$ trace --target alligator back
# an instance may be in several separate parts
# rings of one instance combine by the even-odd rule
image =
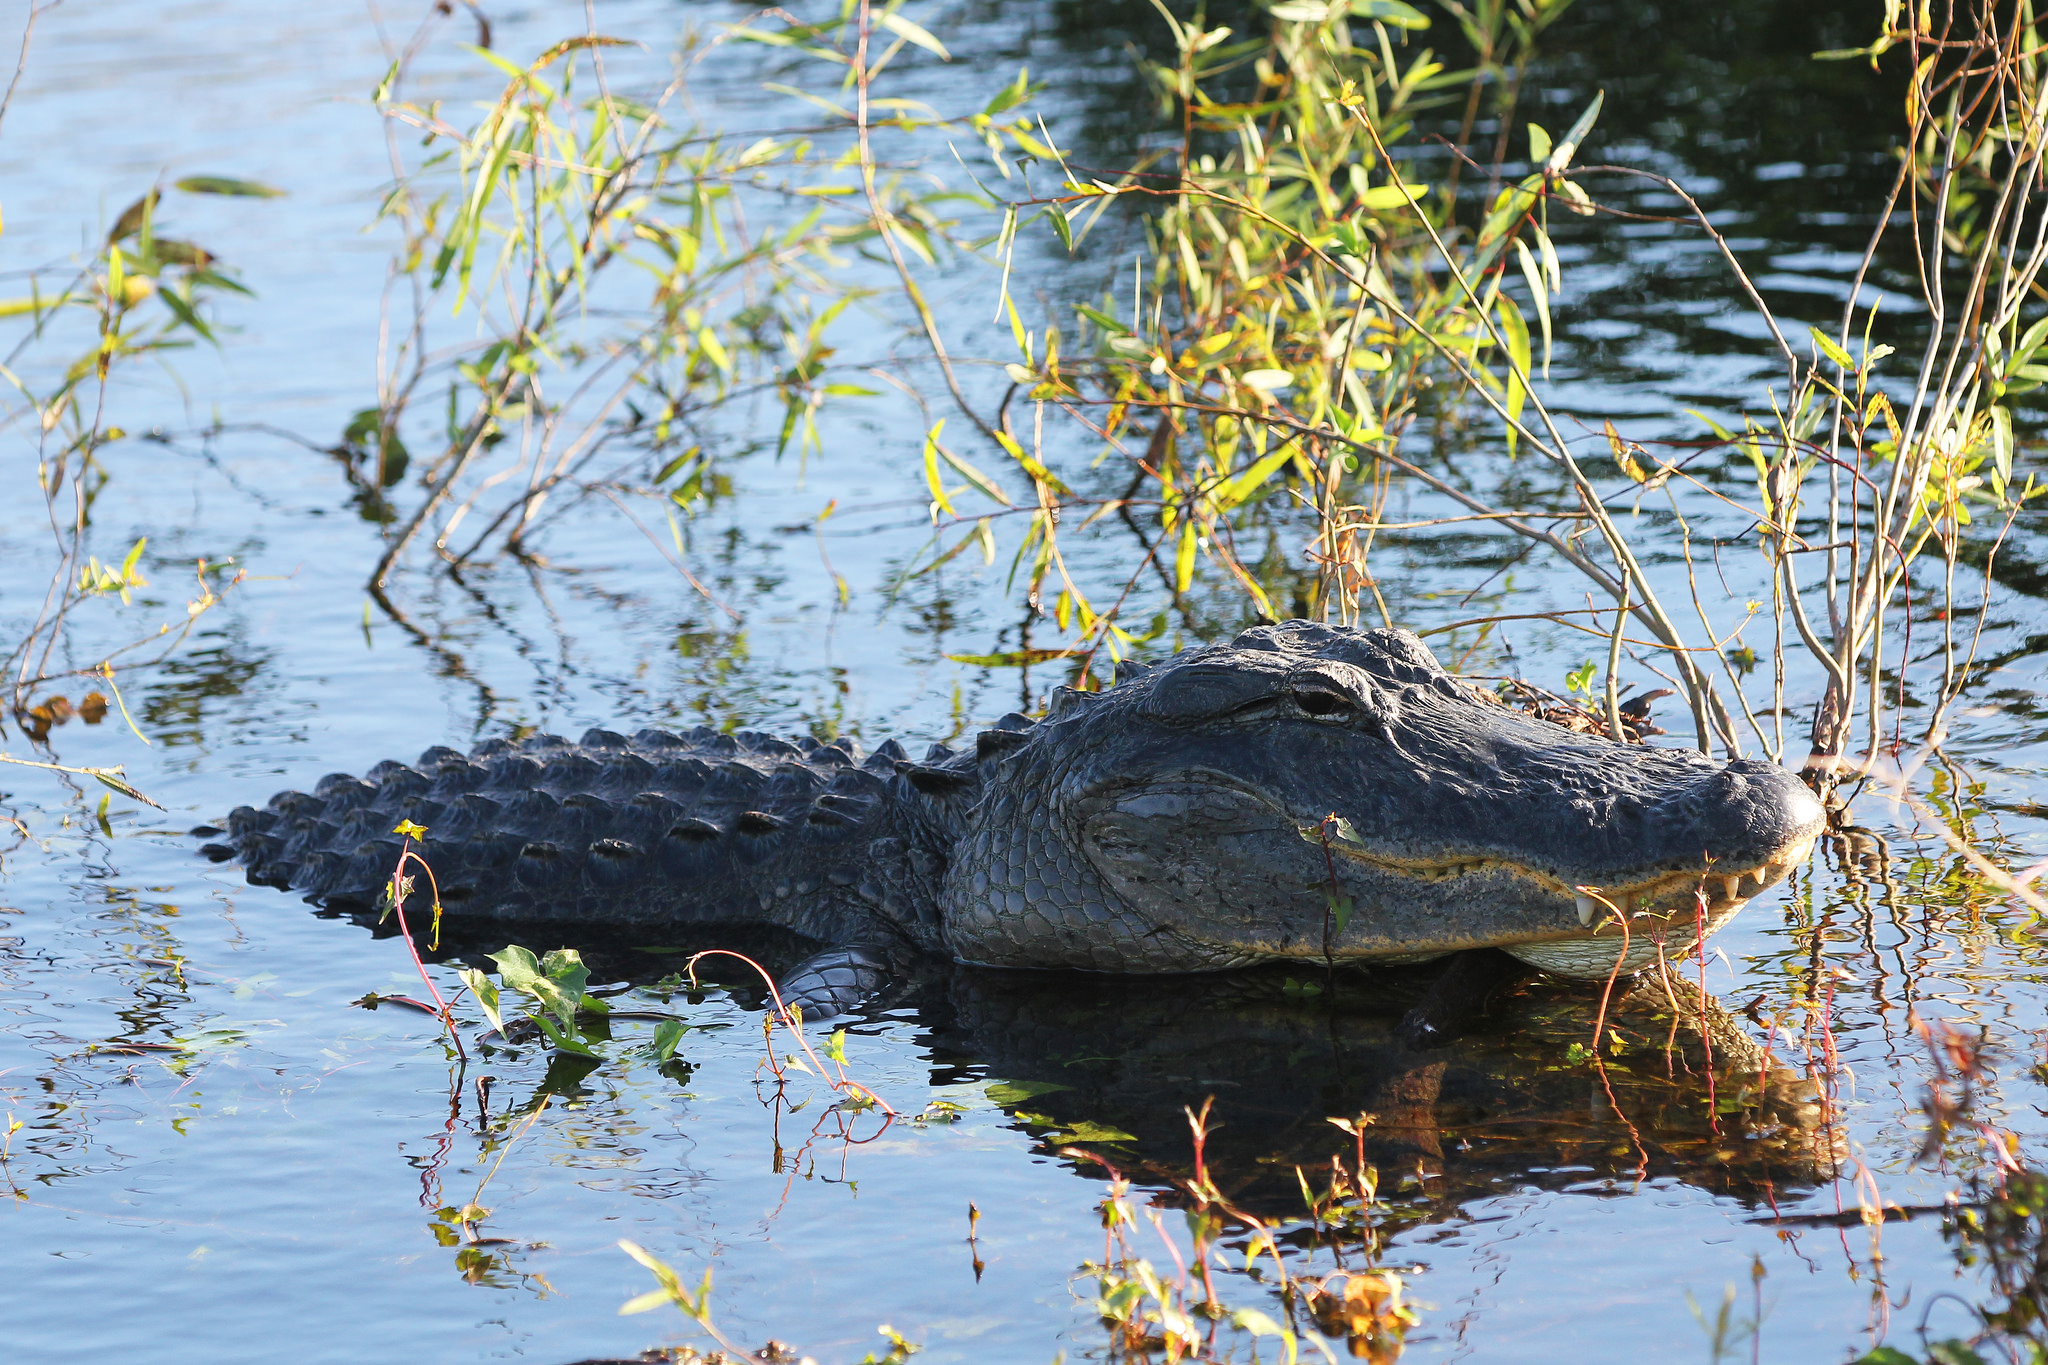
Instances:
[[[594,728],[575,744],[554,735],[482,742],[466,755],[446,747],[429,748],[414,765],[382,762],[363,776],[330,774],[309,793],[281,792],[260,810],[242,806],[228,818],[229,843],[209,846],[210,856],[240,858],[252,883],[288,888],[332,909],[369,910],[382,901],[405,842],[394,830],[404,820],[428,830],[417,848],[431,864],[445,911],[461,918],[574,921],[625,926],[695,921],[769,921],[829,942],[852,939],[884,903],[913,921],[936,913],[897,894],[891,865],[909,856],[888,818],[890,788],[906,755],[892,740],[864,761],[854,741],[787,740],[749,730],[727,735],[703,727],[681,734],[646,729],[630,737]]]

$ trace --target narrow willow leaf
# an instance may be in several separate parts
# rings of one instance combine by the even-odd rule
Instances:
[[[1423,30],[1430,26],[1430,19],[1414,7],[1400,0],[1349,0],[1349,12],[1352,17],[1370,21],[1377,21],[1406,30]]]
[[[1369,189],[1360,197],[1363,207],[1372,212],[1384,212],[1409,207],[1411,199],[1419,202],[1429,191],[1430,187],[1425,184],[1394,184]]]
[[[940,456],[959,473],[970,480],[980,491],[1004,507],[1014,506],[998,484],[966,460],[956,455],[937,441],[935,428],[934,434],[929,438]]]
[[[1604,91],[1597,92],[1593,100],[1566,134],[1555,146],[1545,164],[1546,171],[1554,176],[1567,169],[1580,144],[1593,128],[1604,102]]]
[[[949,654],[945,656],[948,660],[974,666],[991,667],[1011,667],[1035,664],[1073,657],[1073,651],[1048,649],[1027,649],[1023,650],[981,655],[963,655]]]
[[[1277,472],[1293,461],[1296,452],[1291,442],[1270,453],[1234,475],[1219,486],[1213,496],[1219,508],[1229,512],[1258,490]]]
[[[89,769],[85,771],[103,785],[118,793],[160,810],[165,808],[126,781],[121,768],[116,767],[109,769]]]
[[[1552,348],[1552,328],[1549,303],[1549,292],[1541,270],[1525,242],[1518,237],[1514,243],[1518,259],[1524,278],[1530,289],[1544,343],[1543,354],[1544,377],[1548,379]],[[1525,363],[1524,374],[1529,373]]]
[[[1854,360],[1843,348],[1815,327],[1809,326],[1809,333],[1817,346],[1825,357],[1846,371],[1853,373],[1857,368]]]
[[[1505,402],[1508,416],[1506,439],[1508,453],[1511,459],[1515,455],[1520,435],[1519,420],[1528,396],[1526,381],[1531,365],[1531,345],[1526,321],[1519,307],[1504,291],[1497,296],[1497,313],[1513,366],[1508,377]]]
[[[1056,204],[1048,208],[1056,232],[1060,237],[1067,250],[1072,253],[1076,239],[1072,227],[1074,219],[1078,218],[1084,206],[1076,205],[1071,214]]]
[[[1189,516],[1183,523],[1176,555],[1175,578],[1177,593],[1184,593],[1191,587],[1195,563],[1198,537],[1196,520]]]
[[[950,53],[928,30],[896,13],[884,13],[879,20],[881,26],[911,43],[935,54],[943,60],[950,61]]]
[[[944,419],[940,419],[928,433],[924,446],[924,463],[928,487],[938,508],[953,516],[959,515],[947,496],[939,470],[937,441],[944,425]]]
[[[1550,235],[1540,226],[1532,224],[1532,230],[1536,239],[1539,253],[1552,296],[1558,296],[1562,291],[1561,266]]]
[[[220,176],[203,175],[183,178],[175,182],[176,188],[191,193],[225,196],[271,198],[285,196],[286,191],[258,182]]]
[[[2015,365],[2027,363],[2035,351],[2040,348],[2044,340],[2048,340],[2048,316],[2033,323],[2022,336],[2013,353]]]

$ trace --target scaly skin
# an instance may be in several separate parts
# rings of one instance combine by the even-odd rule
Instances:
[[[393,763],[235,812],[214,857],[240,857],[252,882],[292,888],[327,906],[373,906],[396,860],[400,819],[422,824],[448,913],[466,918],[619,926],[767,922],[833,945],[901,945],[977,964],[1137,973],[1201,971],[1270,960],[1409,960],[1492,946],[1565,976],[1600,977],[1684,950],[1804,857],[1823,824],[1823,810],[1793,775],[1770,764],[1613,743],[1510,712],[1448,676],[1414,635],[1290,622],[1182,653],[1152,669],[1126,669],[1108,693],[1057,692],[1045,721],[1008,716],[966,753],[935,746],[917,763],[892,741],[863,761],[855,745],[704,731],[489,741],[468,755],[429,749],[415,769]]]

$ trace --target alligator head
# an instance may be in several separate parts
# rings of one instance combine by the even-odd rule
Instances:
[[[1624,745],[1512,712],[1449,676],[1414,634],[1293,622],[1248,630],[1228,644],[1189,650],[1100,694],[1060,693],[1047,720],[983,772],[983,799],[956,849],[943,892],[945,944],[967,962],[1122,971],[1197,970],[1275,959],[1408,959],[1496,946],[1548,971],[1593,978],[1683,952],[1804,857],[1823,824],[1823,809],[1791,772],[1757,760],[1718,763],[1691,751]]]

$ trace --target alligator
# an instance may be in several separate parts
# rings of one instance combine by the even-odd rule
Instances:
[[[1792,772],[1767,762],[1615,742],[1521,714],[1447,672],[1413,633],[1295,621],[1265,625],[1147,666],[1124,662],[1105,691],[1055,689],[1041,720],[1009,714],[961,750],[937,743],[915,760],[893,739],[866,755],[855,742],[697,729],[486,740],[467,754],[436,746],[410,766],[391,761],[233,812],[209,857],[241,860],[252,883],[291,889],[328,908],[372,913],[389,888],[408,822],[420,827],[445,913],[468,921],[568,921],[586,930],[765,922],[826,946],[786,984],[812,1010],[837,1011],[873,992],[907,951],[987,966],[1121,973],[1196,973],[1278,960],[1319,965],[1418,962],[1461,953],[1446,978],[1479,997],[1515,970],[1602,981],[1686,952],[1804,858],[1824,824],[1824,809]]]

